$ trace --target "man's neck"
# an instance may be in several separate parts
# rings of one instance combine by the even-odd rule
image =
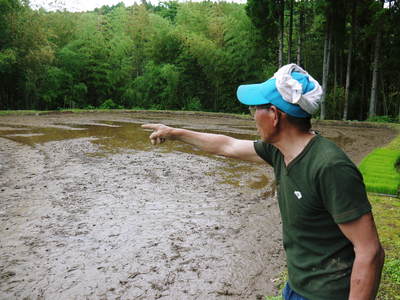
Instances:
[[[281,134],[272,144],[279,149],[282,154],[283,154],[286,166],[292,161],[300,154],[315,135],[315,133],[311,132],[286,131]]]

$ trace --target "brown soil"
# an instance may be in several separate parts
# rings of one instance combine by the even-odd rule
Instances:
[[[178,142],[169,142],[159,147],[151,146],[147,138],[149,133],[139,128],[140,123],[154,122],[193,129],[225,133],[241,138],[256,139],[254,126],[251,120],[215,115],[201,115],[146,113],[90,113],[35,116],[1,116],[0,122],[0,299],[258,299],[278,292],[273,281],[284,267],[284,256],[281,245],[280,217],[273,189],[273,175],[270,167],[213,157]],[[324,126],[319,125],[316,129],[342,146],[351,158],[358,163],[363,156],[374,148],[385,144],[394,136],[394,132],[384,129]]]

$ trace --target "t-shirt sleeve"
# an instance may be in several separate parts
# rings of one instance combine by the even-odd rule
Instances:
[[[356,166],[349,163],[344,163],[342,164],[334,165],[324,168],[319,177],[319,190],[321,194],[325,208],[328,210],[337,224],[349,222],[357,219],[366,213],[371,212],[371,206],[368,200],[362,176]]]
[[[276,148],[270,144],[258,140],[254,142],[254,147],[257,154],[264,160],[269,164],[272,166],[274,165],[273,161],[273,157],[275,154]]]

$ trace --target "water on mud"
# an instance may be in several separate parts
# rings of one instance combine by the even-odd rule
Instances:
[[[149,131],[142,129],[140,124],[128,122],[108,121],[97,121],[96,124],[66,124],[56,123],[61,127],[40,127],[34,128],[30,127],[16,126],[7,128],[5,124],[0,124],[0,138],[2,137],[16,142],[34,147],[38,144],[73,139],[90,138],[92,143],[101,146],[93,153],[87,153],[91,155],[105,156],[108,154],[122,152],[128,149],[133,150],[150,151],[153,147],[149,142]],[[254,170],[251,163],[242,163],[239,167],[237,163],[230,163],[230,165],[223,168],[220,174],[224,179],[221,183],[226,183],[236,186],[240,185],[240,175]],[[172,143],[168,142],[159,146],[161,153],[167,153],[176,151],[205,156],[214,159],[222,159],[210,155],[184,143]],[[246,184],[255,189],[264,188],[270,180],[263,174],[256,176],[255,181],[251,181]],[[255,140],[257,136],[249,134],[229,133],[232,137],[243,139]],[[207,132],[214,133],[225,133],[216,131],[207,130]],[[238,127],[249,129],[249,127],[237,126]],[[216,174],[208,173],[207,175],[212,176]]]

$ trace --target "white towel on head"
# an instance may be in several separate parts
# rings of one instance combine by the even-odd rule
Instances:
[[[276,85],[277,89],[284,99],[286,101],[293,104],[298,104],[302,109],[310,114],[312,114],[318,109],[320,100],[322,95],[322,88],[318,82],[310,75],[307,72],[297,65],[292,63],[282,67],[273,75],[276,80]],[[315,85],[314,89],[304,94],[302,92],[302,85],[290,75],[293,72],[298,72],[306,75],[309,77],[309,81]]]

